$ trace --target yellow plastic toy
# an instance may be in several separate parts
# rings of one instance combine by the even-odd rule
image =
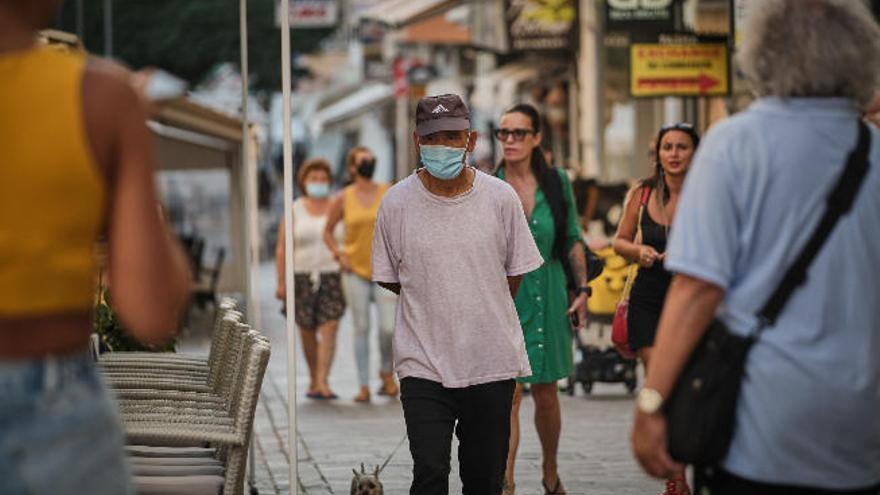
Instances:
[[[588,308],[591,315],[600,316],[613,316],[617,304],[623,294],[627,278],[630,273],[636,273],[631,268],[634,264],[629,262],[614,252],[610,246],[597,251],[597,256],[605,261],[605,267],[599,276],[591,281],[589,285],[592,289],[592,294],[588,301]]]

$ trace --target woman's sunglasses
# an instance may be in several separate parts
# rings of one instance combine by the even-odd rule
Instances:
[[[535,131],[528,129],[511,129],[499,128],[494,131],[494,135],[498,140],[503,142],[508,140],[509,136],[513,136],[515,142],[519,142],[523,141],[527,135],[535,134]]]
[[[689,131],[694,131],[694,126],[689,123],[684,122],[682,123],[677,123],[664,126],[660,128],[660,132],[672,130]]]

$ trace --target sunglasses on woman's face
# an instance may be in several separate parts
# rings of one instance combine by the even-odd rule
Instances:
[[[522,128],[513,129],[499,128],[494,131],[494,135],[498,140],[503,142],[508,140],[509,136],[513,136],[515,142],[519,142],[523,141],[527,135],[530,135],[536,133],[530,129],[520,129]]]

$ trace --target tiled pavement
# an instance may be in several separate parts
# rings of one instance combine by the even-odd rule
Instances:
[[[354,404],[351,399],[357,391],[350,324],[346,316],[340,328],[336,359],[331,374],[331,385],[341,398],[335,401],[312,401],[304,397],[304,389],[307,385],[307,370],[303,359],[297,358],[297,410],[299,467],[297,493],[316,494],[348,494],[353,469],[362,462],[369,467],[382,464],[390,453],[400,446],[380,477],[388,495],[408,493],[412,465],[406,441],[401,444],[404,429],[399,401],[380,398],[367,406]],[[662,492],[662,483],[648,478],[639,470],[630,453],[628,441],[633,402],[622,385],[595,385],[592,395],[586,396],[579,390],[575,397],[562,396],[563,428],[559,457],[560,474],[569,494],[649,494]],[[290,494],[287,447],[287,428],[286,351],[284,322],[279,313],[279,303],[274,300],[274,268],[268,264],[260,269],[262,329],[273,342],[272,357],[264,383],[255,423],[255,485],[260,494]],[[533,413],[532,401],[526,398],[521,411],[523,428],[516,475],[517,494],[540,494],[541,463],[540,446],[531,420]],[[450,480],[450,493],[460,493],[461,488],[453,449],[453,468]],[[372,357],[376,362],[372,369],[378,369],[377,350],[373,342]],[[379,385],[377,377],[373,389]]]

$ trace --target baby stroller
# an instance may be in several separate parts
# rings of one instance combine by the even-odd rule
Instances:
[[[636,359],[624,359],[615,349],[611,341],[611,325],[616,305],[622,295],[630,265],[625,259],[615,254],[610,246],[596,253],[606,264],[601,274],[589,283],[592,288],[592,295],[589,300],[590,317],[587,328],[580,333],[575,340],[580,359],[575,368],[574,374],[569,380],[569,385],[565,391],[574,396],[576,385],[580,384],[582,389],[586,394],[590,394],[594,383],[600,382],[615,383],[623,383],[629,392],[633,393],[638,385]]]

